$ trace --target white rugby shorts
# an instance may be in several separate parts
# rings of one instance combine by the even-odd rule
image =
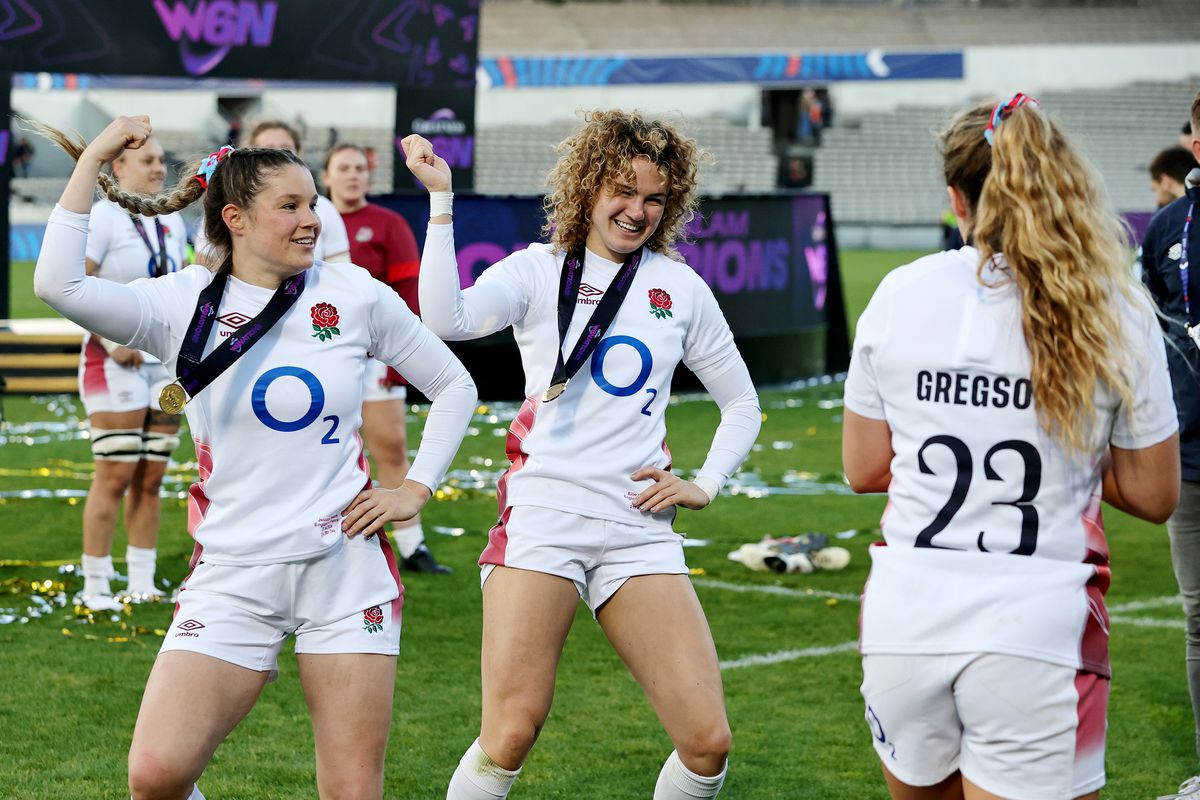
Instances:
[[[363,403],[390,400],[406,400],[406,386],[387,384],[386,379],[388,371],[388,365],[375,359],[368,359],[364,369],[363,390]]]
[[[80,397],[89,416],[98,412],[125,412],[146,408],[160,410],[158,396],[164,386],[175,379],[161,362],[147,363],[132,368],[121,366],[110,356],[93,336],[84,344],[78,371]]]
[[[572,581],[594,615],[630,577],[654,574],[687,574],[681,535],[663,526],[638,526],[546,508],[522,505],[505,509],[503,518],[489,532],[489,544],[480,557],[481,587],[496,565],[557,575]]]
[[[901,781],[912,786],[933,786],[959,770],[970,781],[992,794],[1026,800],[1071,800],[1099,789],[1105,784],[1104,759],[1109,679],[1097,674],[1018,656],[976,653],[947,655],[867,655],[863,657],[864,680],[861,689],[866,705],[866,717],[876,752],[888,770]]]
[[[306,561],[252,566],[233,566],[200,561],[181,589],[175,614],[160,651],[184,650],[206,654],[251,670],[271,672],[272,681],[277,675],[277,656],[287,636],[294,636],[296,654],[331,654],[364,653],[398,655],[404,590],[387,536],[378,537],[346,539],[332,552]]]

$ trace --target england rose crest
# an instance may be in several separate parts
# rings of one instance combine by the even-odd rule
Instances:
[[[380,632],[383,628],[384,618],[382,610],[379,606],[374,606],[363,611],[364,628],[368,633],[373,634]]]
[[[670,310],[672,306],[672,301],[669,294],[666,291],[656,288],[649,291],[650,310],[653,315],[660,319],[674,316]]]
[[[311,307],[311,315],[314,332],[313,336],[321,341],[329,340],[335,335],[340,335],[340,331],[337,327],[340,319],[337,309],[332,304],[322,302]]]

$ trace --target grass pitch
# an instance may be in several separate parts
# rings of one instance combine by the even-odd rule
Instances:
[[[789,575],[753,573],[725,557],[740,544],[770,535],[874,529],[885,498],[848,496],[840,487],[840,383],[819,384],[762,394],[766,418],[758,444],[739,479],[740,494],[722,497],[704,512],[681,511],[676,528],[709,544],[685,551],[722,660],[734,746],[724,797],[737,798],[886,798],[857,689],[862,673],[852,644],[857,637],[858,595],[867,574],[870,530],[838,542],[852,551],[852,563],[844,572]],[[83,410],[74,398],[5,398],[0,448],[0,798],[125,798],[125,756],[144,683],[171,615],[171,605],[138,606],[115,620],[86,620],[56,599],[79,590],[80,579],[53,564],[79,558],[82,499],[91,471],[88,447],[75,431]],[[504,406],[480,412],[455,462],[459,483],[426,508],[423,525],[439,559],[456,568],[453,576],[409,576],[386,788],[388,798],[440,798],[456,761],[478,731],[480,599],[475,561],[496,513],[494,496],[472,485],[471,469],[484,481],[503,466]],[[1109,718],[1107,798],[1148,798],[1167,792],[1195,770],[1191,716],[1184,671],[1182,619],[1164,530],[1106,508],[1114,570],[1112,654],[1115,674]],[[545,730],[511,796],[515,798],[649,798],[660,764],[671,748],[643,697],[582,605],[563,657],[554,709]],[[220,748],[200,784],[210,799],[315,797],[312,738],[292,656],[285,647],[279,681],[268,686],[255,710]],[[191,444],[185,437],[168,481],[159,551],[160,575],[177,585],[191,550],[181,493],[195,474]],[[681,470],[699,467],[718,417],[711,402],[684,400],[668,409],[669,445]],[[849,317],[856,319],[881,275],[914,254],[844,253],[842,262]],[[24,315],[47,315],[29,291],[30,267],[17,265],[13,309]],[[124,533],[118,532],[114,554],[124,555]],[[462,530],[459,536],[440,536],[434,529]]]

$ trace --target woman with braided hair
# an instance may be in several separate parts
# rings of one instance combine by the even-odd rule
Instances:
[[[403,140],[408,167],[431,194],[431,215],[419,280],[420,306],[430,326],[447,340],[481,337],[512,326],[525,368],[526,400],[510,428],[507,450],[511,465],[498,484],[499,517],[480,560],[483,581],[482,720],[479,737],[464,754],[449,783],[449,800],[490,800],[506,797],[550,710],[557,664],[580,598],[587,603],[608,639],[639,683],[675,747],[658,773],[655,800],[714,798],[722,788],[731,738],[715,646],[685,564],[681,536],[671,529],[677,508],[704,509],[749,453],[762,422],[757,394],[718,303],[704,280],[678,257],[675,246],[698,206],[697,171],[703,153],[694,141],[663,122],[616,110],[589,112],[580,130],[562,143],[546,203],[548,243],[531,245],[486,270],[472,287],[460,291],[451,214],[450,169],[427,140],[415,135]],[[706,459],[693,482],[672,473],[664,415],[675,368],[682,362],[696,374],[720,408],[721,418]]]
[[[1009,101],[965,111],[940,137],[949,201],[969,244],[904,265],[884,278],[860,319],[845,388],[844,471],[857,492],[888,492],[889,505],[881,523],[885,546],[871,547],[872,567],[863,598],[860,639],[866,718],[892,797],[899,800],[1096,798],[1103,785],[1106,717],[1110,678],[1105,594],[1111,578],[1100,500],[1142,519],[1161,524],[1176,506],[1179,486],[1179,441],[1164,346],[1152,303],[1131,275],[1122,224],[1107,208],[1100,180],[1062,130],[1032,99],[1020,93]]]
[[[91,446],[95,470],[83,510],[82,603],[93,611],[119,610],[123,603],[111,592],[112,548],[118,510],[124,499],[124,518],[128,539],[126,558],[128,577],[127,597],[134,602],[162,597],[155,584],[161,481],[172,452],[178,443],[179,417],[161,410],[157,395],[172,379],[159,359],[145,352],[128,348],[89,332],[84,339],[79,370],[79,393],[89,418]],[[179,213],[145,216],[142,211],[127,211],[107,197],[91,206],[92,225],[86,248],[87,274],[122,283],[174,273],[186,266],[186,229]],[[135,194],[156,195],[163,189],[166,173],[164,150],[152,136],[139,150],[123,153],[112,162],[112,188]]]
[[[200,466],[200,480],[190,490],[188,529],[196,543],[192,566],[145,691],[129,754],[129,784],[134,800],[201,799],[196,783],[216,748],[252,707],[275,672],[283,640],[294,636],[299,672],[313,726],[320,797],[381,798],[404,593],[382,525],[412,518],[432,495],[466,431],[477,396],[465,369],[394,293],[362,271],[313,261],[313,246],[319,232],[313,176],[293,153],[270,149],[221,150],[166,196],[144,199],[117,188],[99,169],[126,151],[138,152],[152,133],[148,117],[120,117],[86,146],[47,128],[44,132],[78,161],[51,219],[35,273],[36,294],[62,314],[111,340],[156,354],[177,379],[161,393],[162,406],[186,411]],[[84,263],[93,183],[98,183],[117,204],[149,214],[169,213],[201,199],[217,267],[192,266],[164,277],[122,285],[86,275]],[[371,354],[394,367],[433,401],[418,452],[402,487],[372,490],[358,437],[363,372]],[[222,320],[237,320],[228,336],[214,335]]]

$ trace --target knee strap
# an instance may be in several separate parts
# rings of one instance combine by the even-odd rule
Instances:
[[[141,436],[141,458],[149,461],[168,462],[173,450],[181,443],[178,434],[153,431],[142,431]]]
[[[133,462],[140,460],[142,447],[142,429],[103,429],[92,426],[90,430],[91,446],[94,458],[114,461]]]

